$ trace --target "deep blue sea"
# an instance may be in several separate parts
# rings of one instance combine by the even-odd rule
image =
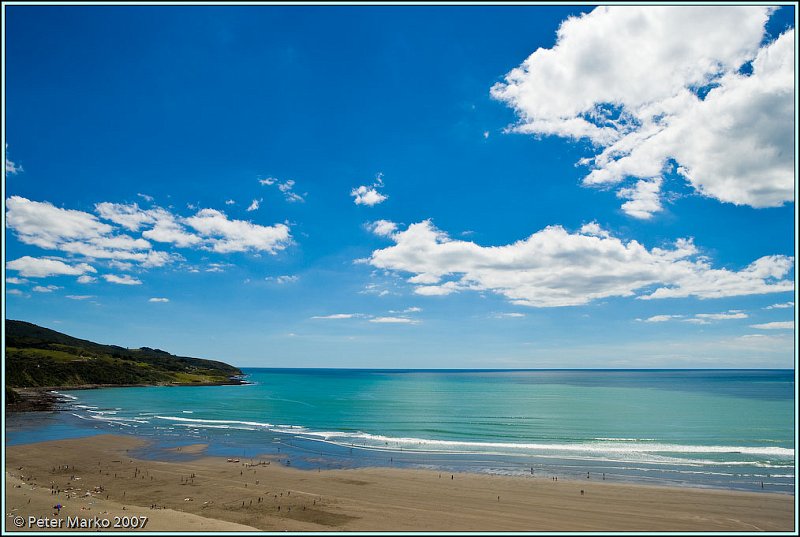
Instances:
[[[370,466],[397,466],[516,475],[537,478],[559,477],[795,493],[794,370],[478,370],[460,371],[418,370],[248,369],[244,386],[118,388],[62,392],[64,411],[12,417],[7,424],[7,443],[12,444],[112,432],[148,437],[155,442],[140,456],[169,457],[165,448],[188,443],[208,442],[210,454],[252,457],[261,454],[278,455],[285,464],[307,469]]]

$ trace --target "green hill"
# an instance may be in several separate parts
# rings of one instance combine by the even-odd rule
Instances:
[[[80,339],[24,321],[6,320],[6,371],[7,403],[17,396],[11,388],[44,387],[78,387],[98,385],[162,384],[175,385],[239,384],[242,372],[237,368],[222,362],[188,357],[175,356],[162,350],[145,347],[134,349],[102,344]]]

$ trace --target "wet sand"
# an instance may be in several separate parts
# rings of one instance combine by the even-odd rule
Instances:
[[[285,460],[271,456],[236,459],[203,456],[203,445],[186,446],[177,451],[187,460],[177,461],[136,460],[129,452],[146,445],[144,440],[126,436],[106,435],[7,447],[6,482],[6,526],[14,531],[14,517],[46,517],[50,519],[84,518],[124,516],[148,517],[146,531],[443,531],[794,531],[794,495],[609,483],[595,480],[569,481],[545,475],[511,477],[386,468],[309,471],[287,467]],[[63,507],[57,517],[53,506],[60,503]]]

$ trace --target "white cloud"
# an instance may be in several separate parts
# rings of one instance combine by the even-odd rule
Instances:
[[[83,275],[79,277],[78,276],[77,281],[78,283],[85,284],[95,283],[97,280],[97,278],[87,275]]]
[[[95,273],[96,269],[90,265],[83,263],[69,265],[57,259],[41,258],[36,258],[29,256],[25,256],[7,263],[7,269],[18,271],[22,277],[28,277],[39,278],[58,275],[81,275],[88,272]]]
[[[95,295],[66,295],[66,298],[74,300],[87,300],[93,298],[95,298]]]
[[[510,245],[485,247],[464,240],[454,240],[434,227],[430,221],[422,221],[392,235],[393,246],[374,251],[369,260],[374,267],[412,274],[409,283],[419,284],[414,293],[428,296],[445,295],[464,290],[492,291],[508,298],[512,303],[534,307],[549,307],[579,305],[609,297],[633,297],[644,299],[683,297],[713,298],[789,291],[793,289],[793,281],[783,278],[793,269],[793,258],[785,256],[765,256],[738,271],[724,268],[713,268],[708,260],[701,255],[691,240],[680,239],[670,248],[647,248],[635,241],[624,242],[613,236],[597,236],[597,229],[592,229],[592,235],[568,232],[560,226],[550,226]]]
[[[674,319],[678,319],[683,317],[683,315],[655,315],[643,320],[638,318],[637,320],[649,323],[657,323],[666,322],[670,321]]]
[[[277,179],[270,177],[269,178],[261,179],[258,181],[261,185],[270,186],[276,183]]]
[[[85,212],[58,208],[47,202],[35,202],[15,195],[7,200],[7,217],[8,227],[14,230],[21,242],[47,249],[54,249],[91,259],[107,259],[137,262],[146,267],[162,266],[177,257],[171,254],[153,251],[151,245],[147,240],[123,234],[116,234],[113,226],[102,222],[93,215]],[[133,231],[137,230],[145,223],[155,221],[153,216],[165,211],[141,211],[136,204],[128,205],[101,203],[96,205],[96,209],[102,217]]]
[[[641,219],[650,219],[654,213],[660,212],[662,209],[660,198],[660,191],[662,180],[659,176],[648,180],[640,180],[632,188],[621,188],[616,195],[620,198],[631,200],[624,203],[621,207],[624,212],[630,216]]]
[[[171,301],[167,298],[161,297],[153,297],[148,300],[148,302],[157,303],[167,303]]]
[[[585,186],[613,186],[629,178],[641,180],[632,188],[626,186],[618,195],[629,199],[624,210],[635,218],[649,218],[661,208],[658,193],[670,160],[678,162],[678,170],[699,194],[725,202],[756,207],[772,207],[793,201],[794,29],[789,30],[772,43],[761,46],[765,24],[774,8],[762,6],[607,6],[562,22],[554,48],[536,50],[523,64],[506,75],[505,81],[492,87],[491,95],[515,109],[520,119],[514,130],[525,133],[589,139],[602,151],[580,163],[592,165],[592,171],[584,180]],[[739,68],[752,60],[752,74],[743,74]]]
[[[383,317],[377,317],[373,318],[368,321],[372,323],[395,324],[418,324],[420,321],[403,317],[398,317],[387,316]]]
[[[226,206],[227,205],[232,205],[236,203],[234,200],[230,199],[229,199],[225,201]]]
[[[750,325],[751,328],[766,330],[776,330],[780,329],[793,330],[794,328],[794,321],[782,321],[780,322],[772,322],[760,324]]]
[[[289,229],[285,224],[279,223],[269,226],[263,226],[240,220],[229,220],[223,212],[212,209],[202,209],[194,216],[185,219],[186,223],[204,236],[210,243],[210,248],[219,253],[258,251],[274,254],[278,251],[284,249],[291,243]]]
[[[459,284],[458,282],[448,281],[441,285],[424,285],[415,288],[414,292],[419,295],[426,296],[445,296],[464,289],[469,289],[469,286]],[[408,279],[410,283],[421,283],[421,277],[428,277],[431,275],[423,274],[415,278]]]
[[[15,284],[19,285],[20,284],[24,284],[29,282],[29,280],[23,278],[11,277],[6,277],[6,282],[10,284]]]
[[[124,275],[120,276],[112,274],[104,274],[102,277],[110,283],[118,284],[123,285],[141,285],[142,283],[140,280],[129,275]]]
[[[777,303],[766,307],[763,309],[784,309],[793,308],[795,304],[792,300],[788,302],[784,303]]]
[[[367,229],[373,233],[379,236],[387,237],[392,235],[397,229],[397,225],[393,222],[386,220],[378,220],[367,225]]]
[[[382,194],[376,190],[384,186],[382,178],[382,174],[378,174],[374,183],[370,186],[362,185],[352,189],[350,195],[354,197],[354,203],[357,205],[362,205],[373,206],[379,204],[388,199],[388,196]]]
[[[266,277],[265,280],[269,281],[273,281],[279,284],[283,284],[294,283],[298,281],[299,277],[295,275],[282,275],[275,277]]]
[[[255,199],[254,199],[250,205],[246,210],[247,212],[251,212],[259,209],[260,205],[260,202],[263,201],[263,198],[259,200]]]
[[[54,285],[40,286],[36,285],[38,286],[34,286],[32,290],[36,292],[43,293],[48,293],[52,292],[56,290],[63,289],[63,287],[58,286]]]
[[[373,206],[386,200],[388,197],[378,192],[376,189],[367,187],[362,185],[351,190],[351,196],[354,196],[356,205],[362,205]]]
[[[142,236],[153,241],[173,244],[178,247],[190,247],[195,246],[203,242],[202,238],[194,234],[187,232],[185,228],[179,222],[179,218],[175,215],[161,208],[157,208],[147,212],[152,217],[154,225],[151,229],[143,232]]]
[[[102,219],[111,221],[118,224],[131,231],[137,231],[145,224],[152,224],[155,220],[152,210],[144,210],[140,209],[137,203],[129,204],[121,204],[105,202],[95,204],[95,209]]]
[[[16,232],[18,238],[21,242],[47,249],[56,249],[65,242],[98,239],[112,232],[112,227],[99,221],[94,215],[81,211],[56,208],[52,203],[31,201],[19,196],[11,196],[6,200],[7,212],[7,226]]]
[[[128,271],[133,269],[134,265],[132,263],[115,260],[108,261],[108,266],[115,269]]]
[[[492,315],[492,317],[500,319],[509,318],[523,318],[527,316],[523,313],[515,312],[500,312]]]
[[[583,225],[580,229],[580,233],[585,235],[589,235],[596,236],[603,238],[608,238],[610,235],[610,233],[602,228],[596,221],[594,221]]]
[[[154,197],[150,196],[146,194],[141,193],[137,193],[137,195],[146,201],[151,203],[154,201]]]
[[[130,204],[120,204],[104,202],[96,204],[96,210],[101,217],[120,225],[132,231],[136,231],[146,226],[152,227],[142,233],[143,237],[157,242],[170,243],[180,247],[189,247],[202,243],[202,238],[186,231],[179,221],[179,217],[160,207],[145,210],[140,208],[136,203]]]
[[[25,294],[21,291],[22,290],[17,289],[10,289],[6,291],[6,294],[16,295],[21,296]]]
[[[115,233],[115,228],[84,212],[57,208],[46,202],[35,202],[16,196],[7,199],[8,212],[7,217],[9,228],[14,230],[21,241],[44,248],[56,249],[88,258],[105,259],[138,263],[143,267],[159,267],[182,257],[177,254],[153,250],[150,241],[173,244],[178,247],[196,247],[224,253],[249,251],[275,253],[292,243],[287,224],[278,223],[271,226],[263,226],[240,220],[230,220],[223,212],[212,209],[202,209],[193,216],[184,218],[160,207],[142,209],[136,204],[97,203],[95,208],[101,217],[130,231],[141,231],[141,238]],[[185,226],[195,229],[195,234]]]
[[[363,314],[353,313],[341,313],[337,314],[334,314],[322,316],[314,316],[310,319],[328,320],[332,320],[347,319],[363,317]]]

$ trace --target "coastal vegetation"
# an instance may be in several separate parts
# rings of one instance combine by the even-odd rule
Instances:
[[[238,384],[242,373],[237,367],[218,361],[173,355],[163,350],[146,347],[133,349],[112,345],[106,345],[80,339],[24,321],[6,320],[6,405],[19,403],[22,398],[15,388],[78,387],[125,385],[187,385]]]

